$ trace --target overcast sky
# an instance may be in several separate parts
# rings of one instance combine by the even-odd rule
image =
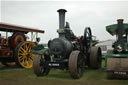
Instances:
[[[124,19],[124,22],[128,23],[128,1],[11,1],[7,0],[9,1],[2,1],[1,4],[1,22],[29,27],[36,28],[40,29],[45,30],[45,34],[40,34],[41,38],[41,42],[45,42],[45,43],[50,39],[52,39],[58,36],[57,32],[56,31],[59,27],[58,15],[57,10],[61,8],[63,8],[67,10],[66,15],[66,22],[67,20],[70,24],[71,28],[76,35],[78,36],[83,35],[85,26],[86,27],[91,27],[93,35],[94,35],[100,40],[114,39],[116,37],[111,37],[111,35],[110,34],[106,32],[106,30],[105,26],[117,23],[116,19]]]

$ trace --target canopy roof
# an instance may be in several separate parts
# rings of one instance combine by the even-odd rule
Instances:
[[[111,35],[115,35],[118,27],[118,24],[114,24],[106,26],[106,29]],[[124,30],[127,31],[128,31],[128,23],[124,23],[123,26],[124,26]]]
[[[31,32],[44,33],[44,30],[33,29],[31,28],[24,27],[13,25],[2,23],[0,23],[0,31],[11,32],[21,32],[26,33]]]

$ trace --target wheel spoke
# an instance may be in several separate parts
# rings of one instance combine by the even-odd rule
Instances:
[[[28,44],[27,46],[28,52],[29,50],[30,44]]]
[[[30,64],[28,63],[28,59],[26,59],[26,63],[28,67]]]
[[[29,58],[31,62],[32,60],[33,62],[33,58],[32,57]]]
[[[28,52],[31,52],[32,47],[30,45]]]
[[[26,47],[26,52],[28,52],[28,46],[26,44],[25,49]]]
[[[25,58],[24,61],[24,65],[27,66],[27,58]]]
[[[25,59],[23,57],[18,60],[21,62]]]
[[[31,58],[33,59],[35,55],[32,53],[31,54]]]
[[[30,63],[30,64],[34,62],[33,61],[30,57],[28,60]]]
[[[25,63],[24,58],[21,62],[22,65],[24,65],[24,61]]]
[[[19,54],[19,58],[22,58],[24,56],[20,55]]]
[[[28,57],[28,61],[29,65],[32,63]]]
[[[20,50],[22,50],[22,52],[26,52],[25,49],[24,50],[21,46]]]
[[[19,49],[19,52],[23,53],[24,51],[21,49]]]
[[[18,55],[20,55],[21,56],[25,54],[21,53],[18,53]]]
[[[22,47],[25,51],[25,45],[24,45]]]

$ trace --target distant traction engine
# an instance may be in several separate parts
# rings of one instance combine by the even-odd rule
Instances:
[[[33,61],[34,55],[31,51],[34,46],[36,46],[37,42],[39,42],[40,39],[37,37],[37,33],[44,33],[44,31],[43,30],[39,30],[27,28],[13,25],[5,24],[6,23],[1,23],[0,26],[0,31],[3,32],[7,33],[6,34],[6,37],[3,37],[1,32],[0,36],[0,62],[5,65],[8,66],[13,66],[17,65],[24,68],[31,68],[33,64]],[[27,38],[25,34],[27,34],[29,32],[33,33],[31,34],[32,36],[34,31],[36,34],[36,41],[27,41]],[[9,36],[8,37],[8,32],[11,32],[9,33],[13,35]],[[30,37],[33,38],[35,37]]]

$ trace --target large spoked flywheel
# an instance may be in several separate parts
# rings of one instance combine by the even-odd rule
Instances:
[[[19,67],[27,68],[31,68],[33,64],[33,61],[34,55],[31,50],[32,50],[32,49],[35,45],[36,44],[30,41],[24,41],[26,42],[22,42],[16,47],[14,55],[17,65],[21,66]]]
[[[72,78],[77,79],[81,77],[82,77],[84,69],[84,62],[83,55],[79,52],[81,51],[72,51],[69,58],[69,70]]]
[[[84,31],[83,41],[85,46],[88,48],[90,47],[92,39],[92,35],[90,27],[86,27]]]

